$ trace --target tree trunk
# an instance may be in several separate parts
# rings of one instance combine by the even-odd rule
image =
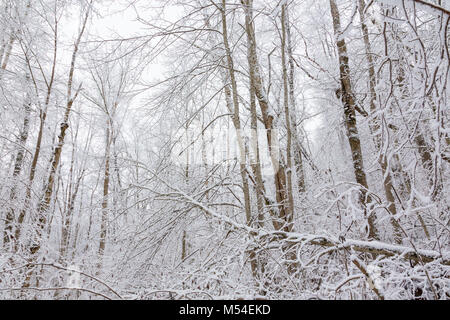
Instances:
[[[378,116],[370,118],[369,126],[376,148],[380,154],[378,160],[380,166],[382,171],[383,183],[386,199],[388,203],[388,210],[390,214],[394,216],[398,213],[395,204],[395,198],[393,192],[393,187],[391,174],[388,168],[388,161],[386,156],[382,150],[381,140],[378,134],[380,127],[380,120]],[[376,105],[376,81],[374,63],[372,56],[372,52],[368,29],[365,23],[365,17],[364,12],[365,4],[364,0],[359,0],[359,11],[361,23],[361,27],[364,41],[366,58],[368,63],[369,81],[370,107],[371,114],[376,114],[377,110]],[[401,244],[403,235],[397,220],[393,219],[391,220],[394,230],[394,239],[396,243]]]
[[[282,36],[281,40],[283,79],[284,106],[287,135],[286,157],[287,161],[286,173],[287,179],[287,191],[288,205],[286,209],[289,221],[289,227],[291,231],[293,228],[294,206],[292,180],[292,161],[291,150],[292,142],[291,119],[289,107],[289,96],[288,77],[286,53],[286,40],[287,36],[286,29],[286,10],[287,12],[286,4],[282,4],[281,21]],[[297,259],[295,248],[288,245],[287,249],[288,251],[287,258],[292,261],[296,261]],[[295,273],[299,265],[295,262],[289,264],[288,269],[289,274]]]
[[[43,235],[44,229],[47,224],[47,216],[49,207],[52,197],[56,173],[58,169],[65,138],[66,132],[69,126],[69,118],[73,104],[81,88],[81,85],[73,96],[72,94],[73,76],[74,74],[77,55],[80,43],[86,27],[88,18],[91,10],[93,0],[91,0],[86,11],[80,32],[76,41],[73,49],[67,87],[67,102],[64,114],[63,121],[60,126],[60,133],[58,137],[58,142],[53,152],[51,159],[51,166],[49,175],[44,190],[44,195],[39,204],[37,210],[34,239],[31,240],[31,244],[29,248],[29,252],[31,259],[35,259],[42,246]],[[31,270],[27,270],[27,275],[23,285],[23,287],[29,287],[33,271]]]
[[[9,198],[10,202],[9,209],[8,207],[5,219],[4,238],[4,243],[5,247],[9,244],[11,239],[14,239],[13,233],[13,229],[14,221],[16,217],[15,208],[16,207],[15,203],[17,200],[17,179],[22,169],[24,160],[25,151],[25,147],[28,137],[29,133],[30,121],[31,105],[30,98],[28,92],[26,96],[26,100],[24,103],[24,116],[22,128],[19,138],[18,144],[19,148],[15,159],[12,180],[13,185],[11,189]]]
[[[367,213],[367,205],[371,198],[367,196],[368,185],[365,172],[361,148],[361,142],[359,136],[356,120],[355,105],[350,79],[349,59],[345,40],[343,37],[341,30],[340,15],[335,0],[330,0],[330,6],[339,58],[339,64],[341,87],[339,95],[344,105],[344,111],[345,123],[348,139],[352,154],[353,169],[357,183],[362,187],[359,194],[359,201],[364,210],[364,214],[368,221],[368,235],[369,239],[379,239],[378,232],[375,225],[375,215]]]
[[[286,210],[286,206],[288,206],[287,187],[285,172],[281,162],[276,153],[275,139],[273,127],[273,115],[269,114],[269,105],[266,95],[264,91],[262,79],[259,68],[256,47],[256,41],[253,23],[253,16],[252,12],[253,4],[252,0],[243,0],[245,12],[247,41],[249,48],[248,60],[249,62],[249,69],[254,77],[253,82],[256,96],[258,100],[264,124],[266,130],[266,134],[269,150],[275,177],[276,197],[278,208],[278,212],[277,216],[273,218],[272,222],[276,230],[292,231],[292,218]]]
[[[287,165],[286,169],[287,183],[287,192],[288,204],[286,207],[287,215],[289,216],[290,222],[292,222],[294,213],[294,204],[292,186],[292,159],[291,152],[292,142],[291,119],[289,107],[289,98],[288,77],[286,53],[286,4],[283,4],[282,7],[281,19],[282,37],[281,41],[283,78],[283,89],[284,106],[287,135],[287,142],[286,151]],[[292,229],[292,226],[289,227]]]
[[[31,192],[38,161],[40,154],[44,128],[47,115],[48,106],[50,102],[51,95],[55,78],[57,53],[58,49],[58,25],[55,20],[54,31],[54,40],[53,55],[52,68],[50,78],[47,84],[47,89],[44,107],[40,109],[39,120],[40,118],[39,129],[30,170],[28,182],[26,186],[25,199],[24,204],[19,214],[14,237],[15,237],[16,241],[15,252],[19,249],[22,224],[25,218],[26,211],[29,209],[31,200]],[[29,69],[31,70],[30,62],[27,56],[26,59]]]
[[[228,35],[226,15],[226,0],[222,0],[221,16],[222,20],[222,27],[223,43],[224,43],[228,72],[229,77],[225,77],[231,82],[231,92],[227,81],[225,88],[225,94],[229,111],[233,114],[232,118],[236,133],[238,142],[240,157],[240,171],[242,180],[244,196],[244,202],[247,224],[251,224],[252,220],[250,198],[247,172],[246,168],[247,156],[241,130],[240,116],[239,111],[239,104],[237,86],[234,69],[234,64],[228,39]],[[251,262],[250,260],[253,275],[256,276],[257,270],[256,260],[251,258]],[[233,104],[234,109],[231,108],[231,99]]]
[[[256,40],[253,22],[253,0],[242,0],[245,12],[245,26],[247,38],[248,52],[248,59],[251,81],[256,96],[258,100],[264,125],[266,130],[266,134],[272,165],[274,172],[276,195],[276,199],[278,206],[278,214],[274,214],[272,218],[272,222],[275,229],[290,232],[293,230],[293,207],[292,188],[292,181],[287,178],[285,170],[282,164],[284,162],[278,158],[276,152],[276,147],[275,134],[273,126],[273,117],[269,112],[269,105],[268,100],[264,91],[262,77],[259,69],[256,45]],[[287,251],[286,257],[289,259],[288,268],[289,275],[295,273],[297,269],[297,259],[296,252],[291,250],[289,244],[286,249]],[[288,94],[286,64],[284,64],[285,74],[285,94]],[[290,129],[289,111],[286,119]],[[288,165],[291,169],[290,163],[291,159],[287,159]],[[288,96],[285,96],[285,103],[288,103]],[[288,168],[288,175],[292,174]],[[289,139],[288,143],[292,143]],[[290,157],[290,150],[288,155]]]
[[[286,24],[285,24],[287,40],[287,49],[289,68],[288,80],[289,86],[289,93],[291,109],[290,116],[291,114],[291,126],[293,143],[293,147],[294,159],[297,181],[298,191],[303,194],[306,190],[302,151],[300,139],[299,134],[297,129],[296,104],[294,82],[294,70],[295,72],[294,63],[293,52],[290,28],[289,21],[289,13],[286,9]]]
[[[81,88],[81,85],[73,96],[72,95],[73,77],[75,69],[75,65],[78,51],[81,40],[84,33],[91,8],[91,3],[90,3],[85,15],[81,30],[75,43],[72,55],[71,63],[68,80],[67,91],[67,102],[63,120],[60,126],[60,133],[58,136],[58,141],[51,158],[51,164],[50,173],[45,187],[44,196],[40,202],[37,211],[37,222],[36,235],[37,239],[33,245],[37,246],[36,251],[38,251],[40,247],[40,242],[42,239],[42,233],[47,221],[47,212],[52,197],[56,171],[58,169],[65,138],[66,132],[69,126],[69,119],[73,104]]]
[[[10,56],[12,51],[13,45],[15,40],[14,35],[11,35],[9,41],[8,41],[4,56],[1,64],[1,68],[4,70],[5,70],[8,64]]]
[[[106,136],[105,159],[104,177],[103,186],[103,190],[102,213],[100,231],[99,257],[99,271],[101,271],[105,248],[106,244],[108,216],[108,203],[109,191],[110,169],[110,156],[111,134],[111,122],[109,118],[107,121]]]

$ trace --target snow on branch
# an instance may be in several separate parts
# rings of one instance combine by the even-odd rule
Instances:
[[[409,1],[422,5],[422,7],[427,7],[431,9],[431,11],[438,11],[445,14],[450,16],[450,11],[447,9],[441,6],[422,0],[409,0]],[[380,0],[380,2],[387,4],[392,4],[392,2],[396,2],[397,1],[387,0]]]
[[[421,263],[438,262],[444,265],[450,265],[450,255],[447,251],[441,255],[438,251],[419,249],[416,250],[412,248],[404,246],[390,244],[378,241],[367,241],[348,239],[340,241],[336,238],[328,236],[320,236],[307,234],[291,233],[275,231],[266,235],[281,236],[291,243],[307,243],[320,246],[329,247],[335,247],[336,250],[350,249],[358,252],[369,253],[377,255],[382,255],[390,257],[397,256],[406,260],[412,260]]]
[[[242,230],[259,239],[270,238],[278,238],[293,244],[298,243],[307,243],[320,246],[329,247],[333,247],[337,250],[341,250],[346,249],[364,253],[368,253],[376,255],[383,255],[389,257],[397,256],[406,260],[411,260],[423,264],[433,262],[437,262],[450,267],[450,253],[445,252],[441,255],[439,252],[431,250],[417,249],[399,245],[395,245],[377,241],[367,241],[348,239],[341,241],[337,238],[329,236],[322,236],[280,231],[269,231],[262,229],[257,229],[241,223],[234,221],[228,217],[217,213],[206,205],[192,198],[177,188],[171,188],[176,190],[178,195],[187,202],[202,210],[207,214],[224,222],[233,228]]]
[[[418,0],[413,0],[414,2],[430,7],[434,9],[442,12],[450,16],[450,11],[442,7],[432,3],[426,2],[428,1]]]

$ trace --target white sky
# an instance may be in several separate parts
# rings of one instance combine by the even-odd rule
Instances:
[[[87,30],[93,38],[108,39],[128,38],[147,34],[143,23],[137,20],[139,14],[141,18],[154,23],[153,17],[161,18],[160,10],[152,9],[148,6],[159,6],[160,0],[152,0],[138,1],[136,5],[140,7],[125,6],[130,1],[124,0],[107,0],[95,4],[96,14],[92,16],[91,22]],[[72,18],[81,16],[77,10],[65,21],[60,25],[64,26],[61,39],[69,45],[71,40],[77,36],[80,20]],[[156,61],[148,66],[150,71],[145,73],[146,82],[150,80],[162,79],[166,70],[164,66]],[[169,7],[164,10],[163,18],[167,21],[175,21],[181,17],[183,13],[182,9],[175,7]],[[312,140],[317,127],[320,123],[320,117],[316,117],[303,123],[304,127]],[[135,101],[141,105],[141,99]],[[140,98],[144,98],[148,94],[146,93]],[[146,8],[141,7],[146,6]]]

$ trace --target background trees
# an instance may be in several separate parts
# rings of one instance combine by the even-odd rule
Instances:
[[[234,298],[239,297],[353,299],[448,299],[449,232],[448,173],[450,139],[448,135],[449,8],[440,1],[311,1],[189,0],[120,2],[31,0],[2,2],[0,20],[5,32],[0,37],[0,155],[1,228],[0,296],[22,298]]]

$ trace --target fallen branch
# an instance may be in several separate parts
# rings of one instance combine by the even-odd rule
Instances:
[[[412,0],[418,3],[429,7],[442,12],[450,16],[450,11],[441,6],[421,0]]]
[[[424,263],[437,262],[444,265],[450,266],[450,253],[446,252],[442,254],[436,251],[412,248],[399,245],[394,245],[378,241],[366,241],[347,239],[342,240],[328,236],[322,236],[306,234],[301,234],[293,232],[275,231],[269,231],[259,228],[257,229],[238,222],[211,209],[208,205],[204,204],[189,196],[177,188],[169,186],[165,180],[159,178],[155,173],[155,177],[159,179],[162,183],[174,191],[166,195],[176,200],[186,202],[200,209],[208,215],[222,221],[232,228],[238,230],[244,231],[258,240],[278,240],[284,240],[290,244],[305,243],[327,247],[333,247],[337,250],[350,249],[358,252],[369,253],[376,256],[381,255],[389,257],[397,256],[405,260],[411,260],[420,263]]]
[[[444,265],[450,266],[450,254],[445,252],[442,256],[438,251],[419,249],[414,249],[406,246],[394,245],[378,241],[365,241],[349,239],[341,241],[328,236],[322,236],[308,235],[293,233],[289,233],[276,231],[267,234],[264,236],[278,236],[291,243],[307,243],[320,246],[329,247],[335,247],[336,250],[351,249],[358,252],[368,253],[376,255],[383,255],[389,257],[397,256],[403,259],[408,260],[425,263],[438,262]]]

